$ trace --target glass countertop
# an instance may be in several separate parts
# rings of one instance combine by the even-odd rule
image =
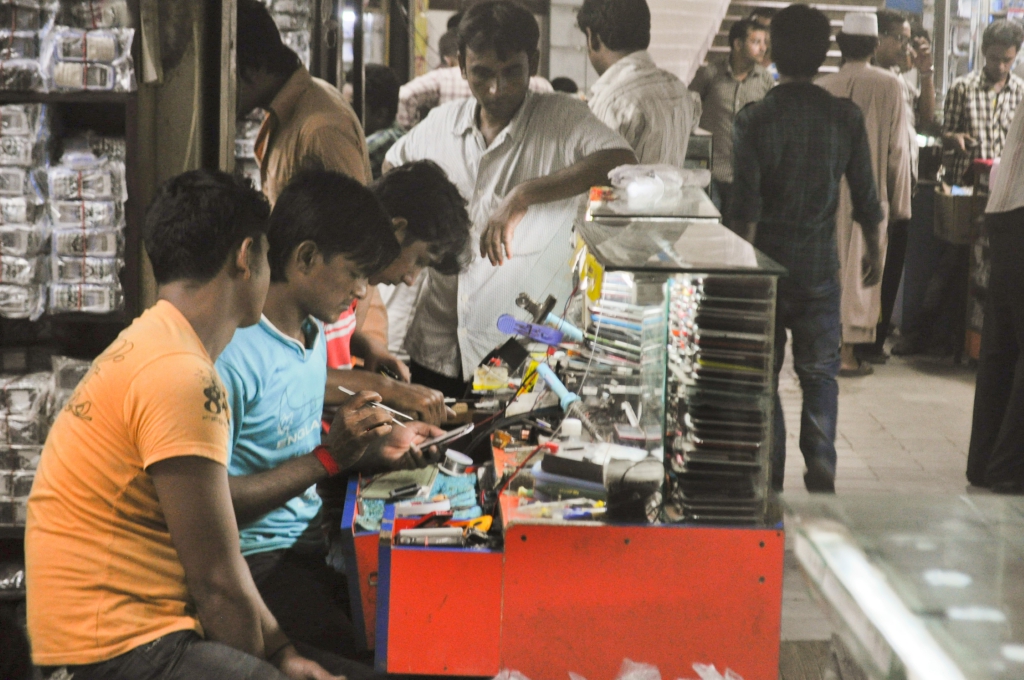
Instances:
[[[970,495],[879,496],[875,495],[787,499],[787,530],[795,530],[797,558],[839,625],[845,641],[859,649],[858,657],[872,677],[937,679],[1024,679],[1024,498]]]
[[[784,275],[786,270],[726,227],[716,222],[678,219],[668,220],[650,220],[645,218],[624,220],[620,222],[582,221],[577,226],[579,233],[598,262],[608,270],[641,271],[668,273],[679,272]]]
[[[626,195],[624,190],[615,190],[615,198],[611,200],[589,202],[588,214],[591,219],[608,218],[637,218],[644,217],[654,219],[664,218],[673,219],[683,218],[720,220],[721,214],[703,189],[692,186],[683,186],[680,192],[664,197],[651,206],[638,209],[635,204],[631,207],[628,200],[617,197]]]

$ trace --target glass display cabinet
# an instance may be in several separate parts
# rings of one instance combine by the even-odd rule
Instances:
[[[786,270],[720,223],[718,211],[700,188],[684,187],[680,193],[642,208],[606,194],[593,197],[576,224],[581,243],[575,274],[579,295],[574,308],[589,344],[566,368],[567,386],[579,393],[597,432],[623,445],[645,448],[664,463],[666,475],[662,520],[680,522],[761,525],[767,521],[771,429],[776,281]]]

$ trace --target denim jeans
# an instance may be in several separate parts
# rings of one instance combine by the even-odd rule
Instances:
[[[783,279],[779,281],[776,312],[775,345],[774,416],[771,458],[773,489],[781,492],[785,475],[786,441],[785,423],[778,391],[778,378],[785,354],[787,328],[792,332],[794,364],[803,395],[799,445],[808,469],[834,479],[837,459],[835,443],[838,403],[838,385],[836,379],[840,366],[841,324],[840,317],[841,286],[836,279],[813,287],[798,286]]]
[[[94,664],[66,667],[72,680],[288,680],[286,676],[266,661],[223,644],[205,640],[191,630],[169,634],[112,659]],[[344,675],[350,680],[366,680],[376,677],[368,667],[308,648],[300,643],[295,643],[299,653],[317,662],[331,673]]]

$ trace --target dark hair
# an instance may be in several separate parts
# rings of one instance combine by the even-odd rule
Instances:
[[[1007,48],[1013,47],[1019,51],[1022,43],[1024,43],[1024,29],[1019,22],[1006,19],[1000,19],[991,23],[985,30],[982,37],[982,52],[986,51],[992,46]]]
[[[302,65],[298,55],[283,43],[278,29],[266,6],[258,0],[237,0],[236,72],[241,75],[264,69],[271,73],[285,76],[290,75]]]
[[[326,259],[340,254],[350,260],[368,277],[389,265],[400,254],[400,247],[394,236],[391,221],[383,206],[372,192],[354,179],[341,173],[319,169],[306,169],[295,175],[278,197],[271,215],[268,233],[271,281],[287,281],[285,271],[288,260],[296,248],[304,241],[313,241]]]
[[[447,19],[446,27],[446,31],[457,31],[459,24],[463,17],[464,13],[460,11],[455,13]]]
[[[776,14],[775,8],[765,7],[755,7],[749,14],[747,18],[756,23],[758,19],[766,19],[770,22]]]
[[[539,27],[533,15],[525,8],[510,0],[490,0],[476,4],[466,11],[458,26],[459,53],[464,57],[468,48],[479,54],[493,49],[499,58],[503,61],[520,52],[532,55],[537,52],[540,34]]]
[[[908,23],[909,20],[906,14],[900,11],[886,8],[879,8],[876,13],[878,25],[879,36],[885,35],[894,36],[901,33],[903,24]]]
[[[161,185],[147,211],[143,225],[143,238],[156,281],[160,285],[180,280],[189,280],[204,283],[215,277],[241,243],[249,237],[257,238],[268,231],[269,204],[264,196],[247,180],[218,171],[193,170],[172,178]]]
[[[457,57],[459,49],[458,30],[449,30],[439,39],[438,48],[439,56],[443,59],[447,57]]]
[[[824,62],[831,42],[831,27],[828,18],[819,10],[805,5],[793,4],[778,12],[773,19],[770,30],[773,56],[778,70],[781,74],[793,77],[813,77]]]
[[[746,41],[751,31],[766,31],[766,28],[758,24],[753,19],[741,19],[734,22],[730,28],[728,39],[730,49],[732,49],[733,45],[736,40]]]
[[[552,88],[557,92],[561,92],[569,94],[576,94],[579,90],[578,85],[571,78],[565,77],[557,77],[550,81]]]
[[[911,35],[912,39],[921,38],[925,38],[930,44],[932,40],[930,32],[919,23],[917,22],[912,22],[911,27]]]
[[[365,64],[365,100],[367,111],[386,110],[388,121],[393,122],[397,114],[399,99],[399,90],[400,86],[397,77],[392,69],[386,66],[378,64]]]
[[[851,35],[840,32],[836,37],[836,41],[845,60],[862,61],[872,56],[878,48],[879,38],[875,36],[859,35]]]
[[[651,15],[646,0],[585,0],[577,13],[577,24],[582,31],[590,30],[592,36],[599,38],[602,44],[610,50],[621,52],[631,52],[648,49],[651,38]]]
[[[430,252],[438,259],[432,268],[442,274],[457,274],[468,265],[472,254],[468,248],[471,223],[466,207],[466,201],[441,167],[429,160],[421,160],[395,167],[385,174],[370,187],[391,216],[404,218],[408,223],[403,246],[420,240],[430,244]]]

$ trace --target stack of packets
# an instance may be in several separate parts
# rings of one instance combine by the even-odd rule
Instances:
[[[46,259],[42,257],[49,235],[49,227],[45,215],[41,179],[45,170],[45,149],[49,136],[46,108],[40,104],[14,104],[0,106],[0,317],[37,319],[45,309]]]
[[[53,372],[38,372],[21,375],[0,375],[0,524],[24,525],[25,521],[25,508],[48,430],[53,418],[64,406],[78,383],[90,369],[90,362],[62,356],[55,356],[51,359]]]
[[[4,27],[0,32],[0,90],[37,91],[46,89],[41,59],[45,49],[44,42],[51,32],[57,8],[56,3],[37,0],[5,0],[0,6],[0,26]]]
[[[433,512],[445,513],[451,512],[453,521],[473,520],[482,516],[482,509],[478,503],[477,476],[472,473],[453,475],[432,466],[424,469],[385,473],[364,482],[360,494],[355,522],[360,530],[374,532],[379,531],[386,502],[393,502],[389,498],[389,490],[415,484],[418,488],[411,499],[395,502],[395,517],[411,517],[429,514]]]
[[[47,168],[48,199],[47,212],[52,225],[51,266],[51,282],[49,292],[49,310],[50,314],[69,312],[108,313],[116,311],[123,306],[123,297],[118,274],[123,265],[124,236],[124,203],[127,199],[124,162],[96,155],[88,137],[67,141],[60,164]]]
[[[102,91],[127,92],[136,90],[136,85],[131,50],[135,30],[131,28],[127,0],[62,0],[57,17],[58,23],[47,34],[43,41],[41,63],[45,88],[54,91]]]

